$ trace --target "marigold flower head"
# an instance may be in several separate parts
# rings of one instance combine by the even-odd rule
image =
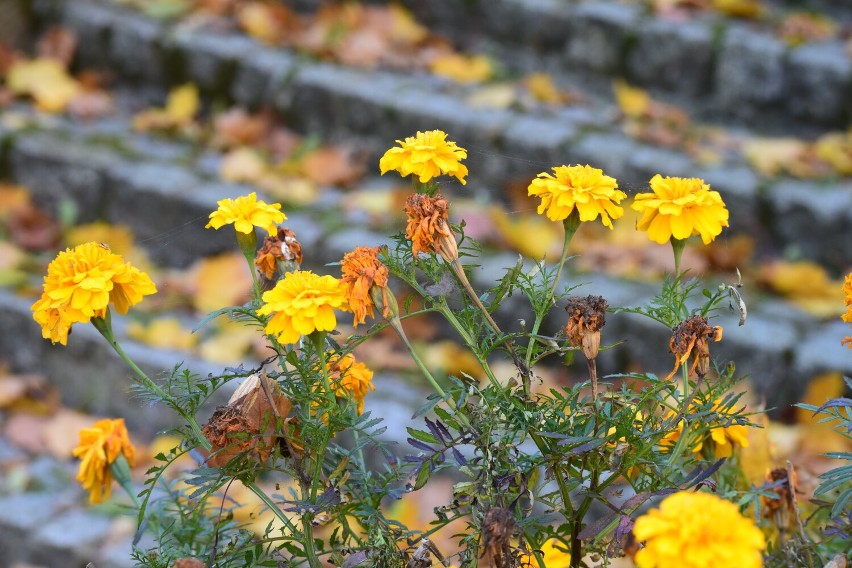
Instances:
[[[743,516],[735,504],[708,493],[682,491],[666,497],[657,509],[653,509],[636,520],[633,530],[636,540],[645,541],[645,546],[636,553],[635,560],[639,568],[666,568],[675,566],[685,568],[758,568],[763,565],[762,552],[766,545],[763,535],[752,520]]]
[[[120,456],[124,456],[129,466],[133,466],[135,462],[135,449],[129,438],[124,419],[105,419],[97,422],[91,427],[82,429],[79,433],[80,443],[72,452],[75,457],[82,458],[76,479],[82,484],[83,488],[90,490],[90,503],[100,503],[110,497],[113,475],[110,467]]]
[[[844,294],[844,301],[848,311],[842,316],[842,321],[852,323],[852,273],[848,273],[845,278],[842,286],[842,290]],[[841,343],[852,349],[852,336],[848,336],[843,339]]]
[[[442,174],[454,176],[465,186],[465,177],[468,173],[467,167],[460,162],[467,157],[467,151],[457,146],[455,142],[446,140],[447,134],[439,129],[425,132],[418,131],[415,136],[396,141],[399,146],[390,148],[382,157],[379,164],[382,175],[391,170],[399,172],[401,176],[405,177],[412,174],[418,176],[420,183],[425,183]]]
[[[729,412],[722,405],[722,399],[715,401],[710,410],[719,414],[721,418],[710,418],[714,423],[719,424],[714,426],[702,436],[693,441],[692,453],[700,453],[706,443],[712,444],[712,451],[716,458],[730,458],[737,447],[748,448],[749,444],[747,427],[739,424],[730,423]],[[674,430],[665,435],[660,442],[661,448],[673,448],[683,433],[683,420],[680,420]],[[670,412],[668,418],[675,417],[676,412]],[[690,412],[696,409],[695,405],[690,405]]]
[[[720,326],[710,326],[706,318],[695,315],[680,323],[674,328],[670,344],[670,351],[675,354],[676,359],[674,367],[667,379],[671,378],[680,366],[688,362],[689,357],[693,357],[693,364],[689,372],[694,372],[703,377],[709,371],[709,343],[711,339],[717,342],[722,339],[723,331]]]
[[[374,317],[375,304],[371,290],[374,286],[382,296],[382,317],[388,317],[389,313],[388,291],[389,270],[378,258],[380,247],[368,247],[360,246],[345,254],[341,262],[342,277],[341,281],[345,286],[347,299],[354,316],[353,326],[364,323],[367,316]]]
[[[608,304],[604,297],[590,295],[585,297],[569,297],[565,308],[568,313],[568,322],[565,329],[569,344],[573,347],[578,347],[582,348],[585,356],[589,359],[595,359],[598,355],[600,343],[600,332],[605,323],[606,311]]]
[[[728,224],[729,213],[719,193],[711,190],[709,185],[699,178],[663,177],[657,173],[650,181],[651,193],[642,193],[635,196],[632,208],[643,213],[637,224],[637,229],[648,232],[649,239],[663,245],[672,238],[684,240],[694,235],[700,235],[704,244],[708,244],[714,240]]]
[[[302,335],[307,335],[317,331],[332,331],[337,325],[334,309],[348,310],[345,291],[338,279],[328,275],[320,276],[310,271],[295,271],[286,274],[273,288],[262,295],[263,305],[258,311],[258,315],[272,315],[265,327],[266,333],[275,335],[282,344],[295,344]]]
[[[449,202],[441,195],[429,196],[424,194],[416,193],[406,198],[405,211],[407,217],[406,238],[412,242],[412,254],[416,256],[419,252],[432,253],[437,253],[449,261],[458,257],[458,253],[455,238],[448,221]]]
[[[92,318],[105,316],[109,303],[113,304],[117,312],[125,315],[130,307],[141,301],[143,296],[156,293],[156,287],[148,275],[129,264],[119,255],[111,252],[107,246],[92,242],[62,251],[49,265],[45,276],[42,297],[31,306],[34,320],[41,325],[43,337],[65,345],[72,325],[76,323],[88,323]]]
[[[303,260],[301,243],[297,240],[294,232],[287,228],[279,227],[274,235],[269,235],[264,238],[263,244],[256,254],[254,262],[259,271],[268,279],[273,280],[278,269],[278,261],[291,262],[300,266]]]
[[[599,215],[603,224],[612,229],[612,219],[623,217],[624,211],[618,204],[627,197],[625,193],[617,189],[617,180],[604,174],[602,170],[586,165],[562,166],[552,168],[555,175],[545,172],[539,173],[537,178],[533,179],[528,188],[528,195],[541,197],[541,203],[537,210],[538,214],[544,213],[552,221],[565,221],[574,210],[578,212],[580,221],[594,221]]]
[[[333,353],[328,362],[329,378],[336,395],[342,398],[350,396],[356,401],[358,416],[363,413],[365,398],[369,391],[375,390],[372,380],[374,373],[362,362],[357,362],[351,353],[347,353],[341,356]]]
[[[241,196],[234,199],[227,198],[217,202],[218,208],[209,215],[210,220],[205,228],[213,228],[217,230],[225,225],[232,224],[237,232],[245,234],[253,234],[255,226],[264,229],[271,235],[277,233],[277,225],[288,218],[281,210],[281,204],[269,204],[257,199],[256,193],[253,192],[245,196]]]

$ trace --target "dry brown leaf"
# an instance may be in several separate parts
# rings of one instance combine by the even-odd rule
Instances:
[[[197,338],[188,327],[184,327],[175,317],[161,317],[144,324],[137,322],[131,322],[128,326],[127,331],[128,337],[154,347],[187,351],[192,349],[197,343]]]
[[[22,375],[6,375],[0,376],[0,409],[46,415],[54,412],[60,407],[60,395],[57,389],[42,376],[33,374],[24,374]]]
[[[35,49],[39,58],[54,59],[61,62],[65,68],[68,68],[73,60],[77,45],[77,39],[75,33],[67,28],[60,26],[51,26],[40,38]]]
[[[45,212],[33,206],[17,211],[7,219],[6,225],[11,241],[22,248],[32,251],[43,251],[57,248],[61,238],[61,228],[57,222]]]
[[[238,182],[257,183],[270,172],[270,167],[266,160],[262,157],[258,151],[253,148],[244,146],[235,149],[225,154],[220,162],[219,174],[222,179],[229,182],[240,183]]]
[[[265,43],[272,44],[279,44],[288,36],[295,32],[298,24],[298,17],[282,4],[256,1],[251,1],[241,6],[237,14],[237,20],[244,31],[251,36]]]
[[[32,206],[32,202],[31,195],[28,189],[22,186],[19,186],[0,183],[0,221],[21,211],[28,209]]]
[[[11,443],[17,447],[33,454],[43,454],[47,449],[43,434],[47,426],[47,422],[44,416],[41,416],[23,412],[13,413],[6,421],[3,431],[3,436]]]
[[[778,32],[779,36],[790,46],[797,46],[804,43],[818,41],[826,41],[836,37],[838,30],[837,24],[820,14],[804,12],[795,12],[786,16],[780,25]]]
[[[366,170],[365,160],[357,155],[353,149],[341,147],[324,147],[311,152],[303,158],[301,164],[302,172],[312,181],[319,185],[335,185],[348,186],[358,181],[363,177]]]
[[[79,431],[84,428],[90,428],[97,418],[65,408],[59,410],[46,421],[42,434],[46,450],[56,458],[67,459],[72,456],[72,451],[79,443]]]
[[[21,60],[14,62],[8,71],[6,81],[7,87],[17,94],[31,96],[39,109],[46,112],[55,113],[64,111],[70,101],[80,93],[81,88],[78,82],[69,76],[61,60],[41,58],[32,60]]]
[[[196,262],[187,274],[187,280],[192,291],[192,300],[196,309],[204,313],[210,312],[227,306],[240,305],[248,298],[252,285],[252,280],[246,260],[241,253],[225,253],[220,255],[202,259]]]
[[[244,146],[257,145],[266,138],[272,126],[272,116],[267,113],[252,115],[242,108],[234,107],[216,117],[214,123],[214,137],[211,143],[217,147],[230,148]]]
[[[483,55],[467,55],[449,52],[436,55],[431,61],[429,65],[432,73],[463,84],[478,83],[486,81],[493,76],[494,69],[491,60]]]
[[[112,98],[107,92],[100,90],[83,90],[68,102],[67,109],[68,113],[76,118],[85,119],[95,118],[108,115],[113,112],[113,105]]]

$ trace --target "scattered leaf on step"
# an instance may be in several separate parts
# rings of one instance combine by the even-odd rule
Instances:
[[[481,55],[467,55],[455,53],[443,53],[434,57],[430,63],[430,71],[435,74],[463,84],[483,82],[491,78],[493,71],[493,64],[488,57]]]
[[[55,113],[64,111],[70,101],[79,94],[81,88],[78,82],[68,74],[62,62],[56,59],[39,58],[32,60],[20,60],[13,63],[7,74],[6,81],[8,87],[17,94],[31,96],[35,102],[38,108],[46,112]]]
[[[186,351],[191,349],[197,344],[197,338],[190,329],[182,325],[179,320],[173,317],[159,317],[146,324],[132,322],[128,325],[127,334],[131,338],[151,346],[160,348]]]
[[[259,152],[253,148],[244,146],[235,149],[225,154],[221,161],[219,172],[221,178],[226,181],[237,183],[241,182],[256,183],[269,172],[269,165]]]
[[[831,279],[823,267],[811,261],[788,262],[784,261],[776,261],[761,268],[758,273],[758,282],[792,301],[795,305],[817,317],[828,318],[836,317],[843,312],[844,296],[841,288],[842,282]]]
[[[202,313],[207,313],[224,307],[243,304],[248,298],[252,285],[252,278],[245,258],[239,253],[227,253],[202,259],[194,264],[187,276],[192,284],[192,300],[196,309]]]

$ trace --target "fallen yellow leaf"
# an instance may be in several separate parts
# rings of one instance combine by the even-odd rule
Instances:
[[[252,279],[245,257],[239,253],[227,253],[216,256],[202,259],[196,262],[190,270],[189,278],[192,283],[193,292],[192,299],[195,309],[205,313],[229,306],[240,305],[247,299],[252,286]]]
[[[188,122],[192,120],[198,112],[200,103],[198,89],[194,84],[188,83],[174,89],[170,91],[165,109],[166,114],[173,119],[176,123],[180,124]]]
[[[154,320],[145,325],[135,322],[130,323],[127,330],[128,336],[145,344],[160,348],[180,350],[190,350],[197,344],[197,338],[189,329],[185,327],[174,317],[162,317]]]
[[[764,8],[760,0],[714,0],[714,8],[721,13],[731,16],[743,18],[758,18],[763,14]]]
[[[652,100],[645,90],[631,86],[622,79],[616,79],[613,83],[613,89],[616,101],[623,114],[629,117],[637,117],[646,114]]]
[[[431,73],[448,78],[459,83],[476,83],[488,80],[493,75],[493,65],[488,57],[481,55],[474,55],[470,56],[456,53],[446,53],[436,56],[430,63]]]
[[[38,108],[46,112],[54,113],[63,112],[71,100],[81,92],[80,84],[68,74],[64,66],[59,60],[42,58],[32,60],[19,60],[12,64],[7,74],[6,81],[8,88],[17,94],[28,95],[32,97]]]
[[[226,181],[233,182],[241,182],[256,183],[269,172],[269,166],[266,161],[257,150],[252,148],[243,146],[235,149],[225,154],[221,161],[219,173],[221,178]]]
[[[811,261],[788,262],[779,260],[761,268],[758,275],[758,282],[787,298],[802,309],[816,316],[826,318],[839,316],[843,311],[844,295],[841,288],[842,282],[830,279],[829,275],[823,267]]]
[[[490,216],[497,230],[509,246],[526,257],[538,260],[544,258],[551,260],[558,258],[561,242],[562,229],[560,225],[549,221],[539,216],[523,215],[510,215],[498,206],[494,206],[489,209]]]

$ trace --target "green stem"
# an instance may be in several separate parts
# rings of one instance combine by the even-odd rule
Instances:
[[[202,432],[199,425],[193,416],[189,415],[173,403],[173,398],[162,389],[135,364],[121,347],[114,336],[111,325],[111,316],[108,309],[104,318],[92,318],[92,324],[101,334],[113,349],[134,372],[142,384],[157,395],[162,400],[168,403],[188,424],[192,430],[197,442],[201,444],[208,451],[213,448]]]
[[[325,342],[326,332],[314,332],[309,336],[313,343],[318,358],[325,391],[326,401],[329,406],[336,404],[335,394],[332,390],[328,374],[327,361],[327,355],[325,349]],[[327,447],[330,440],[330,430],[326,428],[324,437],[316,457],[310,491],[310,502],[314,504],[319,487],[319,483],[322,472],[322,468]]]
[[[258,487],[254,481],[242,480],[243,485],[247,488],[259,498],[260,498],[273,514],[295,535],[297,532],[295,525],[293,525],[291,520],[287,517],[265,492]]]
[[[580,225],[579,213],[575,208],[566,220],[563,222],[564,230],[564,237],[560,260],[557,269],[555,277],[548,294],[548,301],[553,302],[554,298],[568,254],[570,243],[573,237]],[[525,361],[527,368],[531,367],[536,334],[537,335],[543,319],[543,313],[542,316],[537,315],[530,336],[527,348]],[[530,385],[528,380],[524,384],[526,396],[529,396]]]
[[[684,424],[679,439],[671,453],[667,462],[667,466],[671,467],[675,463],[682,453],[687,444],[689,424],[686,418],[688,411],[687,405],[692,401],[688,394],[689,387],[688,374],[688,366],[686,362],[681,365],[681,370],[683,386],[683,399],[682,408],[679,414]],[[677,421],[674,426],[677,427]]]
[[[251,233],[247,234],[239,231],[235,231],[238,245],[246,260],[247,261],[253,284],[252,289],[252,297],[255,302],[259,302],[261,298],[261,288],[257,270],[254,263],[257,252],[257,239],[255,230],[253,227]]]
[[[675,273],[675,277],[679,276],[683,251],[686,243],[686,239],[677,239],[672,237],[670,241],[672,246],[674,257]]]
[[[446,393],[438,383],[414,349],[407,337],[398,318],[393,318],[389,322],[400,338],[403,342],[410,355],[422,373],[430,383],[435,391],[442,399],[446,397]]]

